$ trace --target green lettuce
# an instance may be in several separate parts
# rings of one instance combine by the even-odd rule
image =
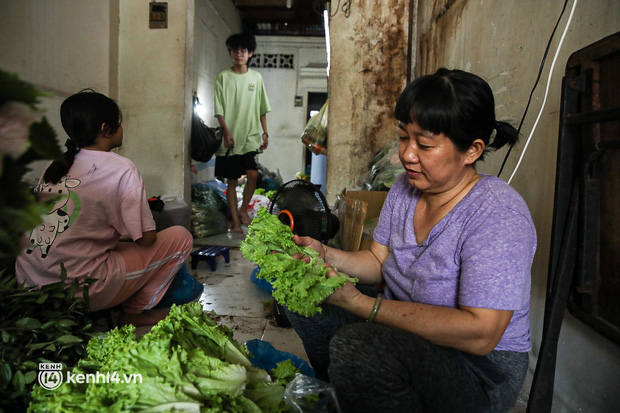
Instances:
[[[275,380],[285,385],[292,381],[298,373],[301,373],[301,370],[295,366],[290,359],[276,363],[276,367],[271,372]]]
[[[348,281],[357,282],[357,280],[341,273],[337,277],[326,278],[327,268],[317,252],[310,248],[296,245],[292,240],[293,234],[290,228],[280,222],[276,215],[269,214],[266,208],[261,208],[249,226],[247,235],[240,245],[240,249],[245,258],[252,262],[256,262],[261,269],[256,276],[270,281],[274,289],[272,295],[277,302],[287,306],[290,310],[305,316],[310,316],[323,310],[318,306],[329,296]],[[295,254],[301,254],[309,258],[308,263],[291,256]]]
[[[56,390],[48,390],[35,385],[29,412],[70,411],[92,412],[140,410],[154,412],[182,411],[209,412],[282,412],[285,408],[283,397],[286,383],[281,381],[274,382],[267,372],[251,365],[247,348],[233,339],[232,330],[215,322],[213,318],[214,313],[204,313],[200,303],[190,303],[182,306],[173,306],[168,317],[161,321],[146,334],[140,337],[136,336],[134,326],[127,326],[111,330],[104,338],[94,338],[88,343],[87,356],[80,360],[70,374],[96,374],[117,373],[116,381],[93,383],[70,383],[66,380]]]

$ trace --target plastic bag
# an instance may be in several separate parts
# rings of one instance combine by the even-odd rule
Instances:
[[[204,289],[204,285],[193,277],[189,272],[185,263],[184,262],[173,279],[168,289],[158,304],[153,308],[165,308],[170,307],[174,304],[179,305],[185,304],[198,299],[201,295]]]
[[[273,345],[265,341],[257,339],[253,339],[244,343],[252,355],[250,361],[254,367],[258,367],[270,372],[277,367],[277,363],[290,360],[294,366],[298,368],[303,374],[309,377],[314,377],[315,375],[314,369],[303,359],[290,353],[275,349]]]
[[[328,116],[328,102],[327,100],[319,112],[319,113],[308,120],[304,131],[301,137],[302,142],[305,144],[310,151],[318,155],[320,154],[327,155],[327,138]]]
[[[227,232],[228,228],[228,220],[229,210],[225,195],[218,187],[217,182],[211,183],[201,183],[192,185],[191,225],[194,238],[202,238],[208,236]]]
[[[253,270],[250,277],[250,281],[257,285],[257,286],[263,290],[268,292],[271,293],[275,290],[271,282],[263,278],[258,278],[257,275],[259,274],[260,270],[260,266],[259,266]]]
[[[283,179],[278,168],[275,173],[270,171],[260,163],[257,165],[259,174],[260,180],[258,187],[267,191],[274,191],[278,190],[283,183]]]
[[[335,391],[332,385],[312,377],[309,377],[299,373],[287,386],[284,393],[284,400],[286,404],[292,411],[302,413],[309,412],[324,413],[339,413],[341,412]]]
[[[400,161],[398,151],[398,140],[380,149],[369,162],[369,170],[363,180],[362,184],[363,190],[368,190],[383,191],[388,190],[392,187],[396,180],[404,171],[404,169]]]
[[[195,110],[192,116],[190,145],[191,147],[191,158],[199,162],[206,162],[211,159],[220,146],[222,138],[222,127],[212,128],[206,125],[196,112]],[[194,109],[199,99],[194,95]]]
[[[247,209],[248,215],[252,220],[255,217],[258,211],[261,207],[268,208],[270,203],[270,200],[266,195],[254,194],[251,199]],[[243,202],[243,199],[239,199],[238,206],[240,208]]]

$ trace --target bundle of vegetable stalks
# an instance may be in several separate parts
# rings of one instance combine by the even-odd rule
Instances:
[[[106,382],[81,384],[65,380],[56,390],[47,390],[37,385],[33,391],[29,412],[89,412],[142,410],[154,412],[175,411],[206,412],[285,412],[283,397],[286,383],[294,378],[299,371],[290,361],[280,364],[272,372],[277,381],[273,380],[267,371],[252,366],[247,349],[233,339],[232,330],[215,322],[211,315],[205,313],[199,303],[190,303],[180,306],[173,305],[168,316],[143,336],[137,337],[133,326],[125,326],[110,331],[105,339],[94,338],[88,343],[87,357],[79,361],[70,373],[75,377],[80,374],[111,378]]]
[[[270,215],[266,208],[261,208],[248,228],[248,234],[241,244],[240,249],[245,258],[252,262],[256,262],[260,269],[257,276],[270,282],[274,288],[272,295],[277,302],[288,307],[292,311],[305,316],[310,316],[322,311],[319,305],[329,296],[348,281],[354,282],[358,280],[341,273],[337,276],[328,278],[326,276],[328,270],[317,252],[310,248],[296,245],[292,240],[293,234],[290,228],[279,221],[275,215]],[[309,259],[308,263],[292,256],[299,253]]]

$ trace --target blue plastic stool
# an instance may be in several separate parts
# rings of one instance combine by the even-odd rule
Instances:
[[[209,246],[211,247],[204,247],[191,253],[191,268],[195,270],[199,261],[206,261],[212,271],[216,271],[216,257],[223,254],[226,264],[230,262],[229,248],[225,247]]]

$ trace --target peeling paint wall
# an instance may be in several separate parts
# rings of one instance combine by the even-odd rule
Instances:
[[[395,0],[377,2],[349,2],[350,9],[331,9],[330,14],[331,66],[329,80],[329,116],[327,170],[327,198],[331,203],[344,188],[353,188],[359,186],[367,169],[368,163],[376,151],[396,137],[397,129],[392,113],[397,97],[406,84],[409,17],[409,3]]]
[[[501,1],[497,0],[418,0],[417,17],[417,36],[419,41],[411,60],[416,62],[415,73],[421,75],[433,72],[441,66],[471,71],[486,79],[494,90],[497,118],[519,124],[536,78],[547,43],[565,2],[546,0]],[[508,181],[525,147],[526,139],[536,124],[530,143],[511,185],[523,196],[531,210],[538,235],[538,248],[533,267],[531,305],[532,350],[529,370],[524,389],[529,390],[539,351],[542,334],[552,216],[562,79],[568,58],[573,52],[620,30],[620,3],[616,0],[580,0],[553,70],[546,100],[545,91],[553,58],[574,2],[570,0],[550,48],[550,52],[522,128],[522,139],[512,152],[501,177]],[[620,349],[566,312],[559,343],[555,383],[553,412],[614,412],[620,404],[620,394],[617,390],[620,385]],[[496,175],[506,152],[502,150],[488,157],[478,170]],[[538,123],[536,117],[543,108]]]

